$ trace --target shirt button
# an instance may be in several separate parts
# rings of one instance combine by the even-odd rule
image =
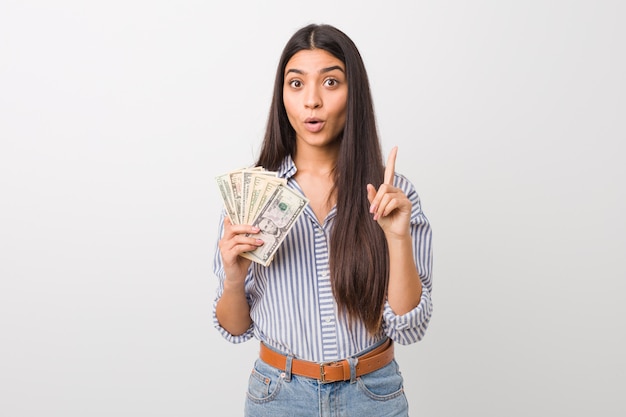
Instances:
[[[331,318],[329,317],[328,316],[325,320],[326,323],[330,323],[331,322]]]

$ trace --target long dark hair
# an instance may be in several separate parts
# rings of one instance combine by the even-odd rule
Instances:
[[[295,132],[288,120],[283,100],[283,90],[285,67],[293,55],[302,50],[322,49],[341,60],[345,66],[348,91],[345,129],[339,139],[340,147],[334,174],[334,188],[330,194],[336,196],[337,212],[330,240],[330,265],[333,294],[340,309],[345,309],[350,319],[361,319],[371,333],[377,332],[380,327],[389,274],[389,263],[387,245],[382,230],[369,214],[366,186],[369,182],[377,187],[383,182],[384,169],[368,78],[362,58],[356,46],[348,36],[333,26],[311,24],[297,31],[287,43],[281,55],[276,75],[272,101],[265,135],[257,164],[271,170],[277,170],[287,155],[294,155],[296,145]]]

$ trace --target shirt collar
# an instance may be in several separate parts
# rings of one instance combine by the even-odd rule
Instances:
[[[278,177],[284,178],[288,180],[296,174],[297,170],[296,166],[292,159],[291,154],[285,157],[278,170]]]

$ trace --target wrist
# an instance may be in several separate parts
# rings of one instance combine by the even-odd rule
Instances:
[[[223,283],[224,292],[235,293],[245,293],[245,275],[243,279],[232,279],[227,276]]]
[[[411,236],[409,228],[406,231],[399,233],[392,231],[385,231],[384,234],[388,244],[407,243],[412,244]]]

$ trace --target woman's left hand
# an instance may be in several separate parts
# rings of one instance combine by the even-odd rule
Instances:
[[[401,189],[394,187],[395,164],[398,148],[394,147],[390,152],[385,169],[384,178],[384,183],[377,189],[371,184],[367,184],[368,198],[370,205],[370,211],[373,215],[373,219],[379,223],[387,237],[395,237],[397,238],[409,236],[410,232],[409,227],[412,205],[410,201]]]

